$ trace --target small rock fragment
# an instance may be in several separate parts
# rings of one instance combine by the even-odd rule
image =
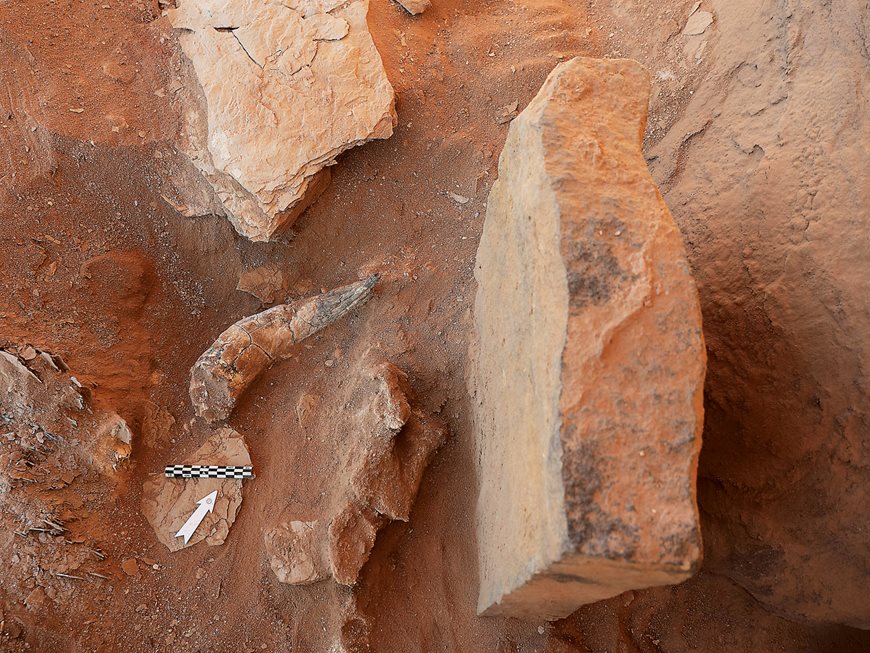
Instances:
[[[361,570],[367,561],[374,545],[378,530],[388,521],[386,517],[377,513],[369,507],[351,502],[333,519],[328,528],[328,545],[331,574],[338,583],[345,585],[354,585]]]
[[[286,296],[289,285],[289,281],[282,270],[272,267],[258,267],[244,272],[238,282],[237,289],[252,295],[265,304],[270,304]]]
[[[419,15],[432,6],[430,0],[396,0],[396,2],[412,15]]]
[[[19,353],[20,358],[25,361],[30,361],[37,357],[37,352],[34,347],[28,345],[21,349]]]
[[[24,602],[28,609],[33,610],[37,610],[42,607],[47,599],[46,593],[42,587],[36,587],[25,597]]]
[[[712,13],[705,11],[695,11],[689,18],[681,34],[688,36],[693,35],[702,35],[713,22],[714,18]]]
[[[500,125],[511,121],[516,117],[519,104],[517,100],[501,108],[497,121]]]
[[[129,558],[122,561],[121,567],[125,574],[129,576],[136,576],[139,572],[138,561],[134,558]]]
[[[199,478],[191,479],[171,479],[160,475],[145,482],[143,486],[142,511],[154,530],[158,540],[173,552],[204,541],[211,546],[223,544],[235,519],[242,502],[242,479]],[[212,433],[203,445],[180,464],[250,466],[252,461],[242,436],[231,428],[223,427]],[[207,514],[186,545],[176,534],[196,508],[198,501],[216,489],[218,493],[213,512]]]
[[[323,580],[330,576],[329,562],[325,559],[322,543],[324,526],[317,521],[291,520],[280,524],[265,533],[265,549],[273,571],[280,582],[291,584],[307,584]]]

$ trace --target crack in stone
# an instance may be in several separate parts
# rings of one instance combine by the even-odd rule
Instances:
[[[247,49],[236,33],[236,30],[240,28],[237,26],[235,27],[214,27],[215,31],[232,35],[242,50],[251,61],[255,65],[262,70],[264,67],[256,61],[256,60]]]

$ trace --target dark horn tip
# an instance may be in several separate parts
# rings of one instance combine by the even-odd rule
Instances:
[[[374,273],[367,277],[365,281],[365,285],[369,288],[373,287],[380,281],[381,277],[381,273]]]

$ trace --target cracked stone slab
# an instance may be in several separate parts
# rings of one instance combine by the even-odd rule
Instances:
[[[158,540],[171,551],[177,551],[203,541],[212,546],[223,544],[236,517],[242,501],[242,479],[181,479],[167,478],[161,475],[145,482],[143,486],[142,511],[154,530]],[[211,434],[205,444],[180,463],[185,464],[247,466],[252,465],[249,452],[242,436],[231,428],[223,427]],[[175,535],[194,511],[199,500],[216,489],[218,493],[213,512],[207,514],[187,544]]]
[[[477,396],[475,426],[480,491],[477,505],[480,576],[479,613],[537,620],[563,618],[582,605],[644,587],[678,583],[688,578],[701,561],[701,546],[695,480],[703,417],[702,395],[706,361],[698,296],[686,258],[682,238],[648,171],[642,150],[650,85],[648,72],[636,61],[577,58],[556,67],[535,98],[512,123],[499,162],[499,176],[489,195],[485,225],[477,254],[475,320],[479,344],[472,385]]]
[[[366,23],[368,1],[300,0],[180,0],[177,8],[167,12],[172,25],[180,31],[180,43],[195,72],[204,97],[206,115],[190,118],[188,155],[214,189],[236,229],[252,240],[265,242],[289,226],[329,181],[326,168],[344,151],[372,139],[389,138],[396,123],[394,93]]]

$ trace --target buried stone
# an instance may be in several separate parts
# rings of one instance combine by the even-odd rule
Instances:
[[[370,356],[363,360],[361,368],[333,398],[346,411],[347,421],[343,426],[341,451],[335,465],[334,478],[344,481],[334,484],[333,495],[319,509],[292,504],[284,510],[274,526],[265,533],[264,541],[271,568],[281,583],[308,584],[329,579],[347,587],[355,584],[374,547],[379,530],[392,521],[408,521],[426,469],[446,437],[446,431],[442,423],[424,412],[418,404],[406,374],[390,362]]]
[[[698,297],[676,226],[648,172],[641,148],[649,95],[649,73],[636,62],[578,58],[557,66],[529,106],[513,121],[499,163],[499,177],[491,191],[474,273],[479,283],[474,312],[478,342],[471,387],[476,396],[475,436],[479,463],[478,533],[480,576],[479,613],[539,620],[564,618],[580,606],[636,588],[682,582],[700,562],[701,546],[694,481],[700,442],[705,354]]]

